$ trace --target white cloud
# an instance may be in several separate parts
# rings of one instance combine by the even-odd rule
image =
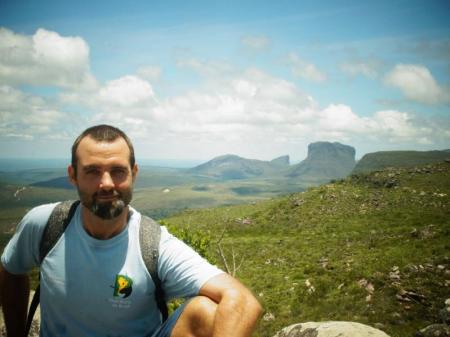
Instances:
[[[128,106],[145,103],[154,100],[155,96],[152,86],[146,81],[134,76],[129,75],[107,82],[105,86],[101,88],[98,95],[101,102],[111,105]]]
[[[49,31],[44,29],[38,29],[34,35],[28,36],[15,33],[5,28],[0,28],[0,84],[15,85],[25,84],[38,85],[51,85],[65,88],[86,87],[94,87],[96,82],[89,70],[89,47],[81,37],[62,37],[58,33]]]
[[[0,86],[0,132],[1,138],[17,138],[29,140],[37,139],[63,139],[68,137],[68,125],[73,125],[82,120],[80,117],[73,118],[71,114],[61,111],[46,100],[40,97],[28,94],[6,85]]]
[[[215,78],[230,74],[234,71],[234,67],[227,62],[223,61],[204,61],[196,59],[197,58],[188,57],[183,59],[179,59],[177,62],[177,66],[181,68],[188,68],[193,70],[199,74],[205,77],[210,77]]]
[[[322,132],[332,132],[336,135],[340,134],[344,135],[347,134],[359,134],[368,132],[372,124],[369,118],[363,118],[354,113],[350,107],[343,104],[330,104],[328,107],[318,112],[318,129]]]
[[[386,141],[393,142],[412,141],[416,142],[419,137],[426,137],[430,130],[427,129],[414,124],[412,118],[408,113],[392,110],[385,111],[379,111],[374,114],[374,120],[378,125],[377,133],[380,137],[384,136]]]
[[[354,61],[345,62],[340,65],[341,71],[353,77],[360,75],[364,76],[371,79],[378,77],[378,74],[381,67],[381,62],[376,60],[369,60],[365,61],[361,60],[352,60]]]
[[[154,66],[150,65],[151,66],[145,66],[139,67],[137,71],[137,75],[143,79],[149,81],[150,83],[155,81],[159,81],[161,77],[162,73],[162,69],[158,66]]]
[[[427,104],[450,103],[450,90],[447,88],[440,87],[428,69],[424,66],[418,65],[398,64],[385,77],[385,84],[399,88],[408,99],[421,103]]]
[[[269,38],[265,36],[260,35],[258,36],[245,36],[241,38],[241,41],[242,45],[251,50],[256,51],[263,51],[267,49],[270,45],[270,40]]]
[[[326,81],[327,77],[325,73],[319,69],[313,64],[301,59],[298,55],[294,53],[290,53],[288,56],[288,63],[294,76],[318,83]]]
[[[157,100],[150,84],[138,77],[127,76],[108,82],[88,102],[90,109],[97,112],[91,119],[91,123],[112,123],[122,128],[138,141],[146,144],[143,151],[149,151],[146,155],[157,156],[178,156],[177,151],[185,151],[187,157],[197,156],[188,152],[208,153],[199,156],[209,156],[232,152],[253,157],[257,154],[262,158],[289,153],[294,156],[305,150],[308,143],[319,140],[340,141],[357,147],[360,143],[423,144],[431,144],[438,139],[436,133],[441,134],[441,138],[448,141],[450,137],[445,137],[445,127],[426,120],[419,121],[410,113],[393,110],[379,111],[370,116],[361,116],[348,105],[335,103],[322,108],[308,95],[293,83],[270,75],[256,68],[252,68],[234,76],[221,78],[214,81],[207,81],[209,85],[175,96]],[[164,152],[169,148],[174,152],[168,153]]]

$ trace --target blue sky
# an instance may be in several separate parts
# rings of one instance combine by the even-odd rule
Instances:
[[[309,143],[317,141],[335,141],[354,146],[359,157],[368,152],[405,149],[422,150],[450,148],[450,1],[143,1],[0,1],[0,157],[33,157],[38,158],[67,157],[73,139],[86,127],[100,123],[111,123],[125,130],[134,141],[138,158],[177,159],[207,159],[228,153],[259,159],[271,159],[288,153],[294,161],[304,159]]]

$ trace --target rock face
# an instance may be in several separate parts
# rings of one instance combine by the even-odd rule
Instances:
[[[339,143],[321,142],[318,142],[309,144],[307,158],[298,164],[292,167],[288,175],[291,177],[297,177],[305,179],[324,181],[346,177],[353,169],[355,165],[355,150],[353,147]]]
[[[277,333],[274,337],[388,337],[390,336],[380,330],[359,323],[338,321],[331,321],[329,322],[313,322],[294,324],[283,329]]]
[[[289,166],[290,164],[290,159],[289,155],[283,155],[285,156],[281,156],[270,161],[270,163],[275,165],[282,166]]]

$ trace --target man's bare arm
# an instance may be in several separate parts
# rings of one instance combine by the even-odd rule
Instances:
[[[204,285],[200,291],[200,295],[207,296],[218,304],[214,322],[213,337],[250,337],[262,312],[262,308],[260,304],[249,290],[237,280],[226,274],[222,274],[213,278]]]
[[[8,337],[23,337],[25,333],[29,293],[30,289],[29,284],[29,279],[28,275],[16,275],[9,273],[0,263],[0,289],[1,303]]]

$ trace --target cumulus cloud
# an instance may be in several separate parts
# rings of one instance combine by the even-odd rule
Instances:
[[[300,142],[309,142],[315,140],[327,140],[340,141],[350,143],[370,139],[374,141],[407,142],[426,144],[433,141],[431,130],[436,130],[436,126],[428,128],[424,122],[418,123],[409,113],[392,110],[375,112],[372,116],[361,117],[348,106],[344,104],[332,104],[323,108],[308,95],[293,83],[270,75],[256,68],[251,68],[239,74],[218,79],[213,85],[164,99],[157,99],[150,83],[137,76],[126,76],[107,82],[87,99],[85,95],[73,98],[71,102],[89,105],[90,109],[97,112],[91,117],[91,123],[106,122],[116,124],[128,131],[134,137],[149,142],[148,135],[152,135],[152,142],[157,142],[159,148],[166,148],[167,144],[197,147],[207,144],[209,148],[214,145],[215,151],[227,151],[226,147],[234,146],[240,149],[255,144],[268,148],[278,146],[283,153],[295,151]],[[193,63],[203,67],[213,63],[200,63]]]
[[[5,28],[0,28],[0,83],[8,85],[19,85],[23,84],[40,85],[49,85],[66,88],[83,87],[91,87],[95,86],[96,82],[89,70],[89,48],[85,41],[79,37],[64,37],[55,32],[50,31],[43,29],[38,29],[34,35],[30,36],[15,33]]]
[[[82,118],[78,117],[74,118],[70,113],[60,111],[57,107],[41,97],[28,94],[9,86],[3,85],[0,88],[0,132],[1,138],[12,138],[29,140],[38,139],[65,139],[68,135],[68,130],[67,125],[74,125],[78,121],[82,122]]]
[[[149,101],[152,101],[156,98],[152,87],[149,82],[135,76],[129,75],[107,82],[105,86],[100,89],[98,96],[101,102],[112,105],[118,105],[122,107],[145,103]]]
[[[241,44],[248,49],[252,50],[253,51],[263,51],[269,48],[270,44],[270,39],[267,37],[262,35],[256,36],[249,36],[249,35],[241,38]]]
[[[413,114],[395,110],[378,111],[368,116],[361,116],[348,105],[336,102],[322,108],[317,102],[294,83],[271,75],[255,68],[250,68],[234,76],[221,78],[207,86],[199,88],[171,97],[157,99],[152,87],[149,83],[138,77],[126,76],[106,83],[91,99],[88,106],[97,113],[91,119],[91,123],[112,123],[128,131],[132,137],[146,143],[145,151],[162,151],[169,148],[173,149],[173,155],[181,148],[202,151],[209,148],[208,156],[215,155],[226,152],[236,152],[242,155],[249,153],[259,153],[263,159],[271,148],[274,155],[286,153],[297,154],[306,148],[307,143],[317,140],[339,141],[356,146],[362,142],[401,144],[432,144],[438,133],[448,141],[450,136],[445,136],[444,127],[425,120],[417,120]],[[153,157],[167,155],[163,152],[152,152]]]
[[[385,83],[388,85],[399,88],[408,99],[421,103],[427,104],[450,103],[450,89],[442,87],[438,84],[430,72],[426,67],[420,65],[400,64],[394,67],[385,77]]]
[[[341,71],[353,77],[360,75],[372,79],[376,78],[382,65],[380,61],[372,59],[367,61],[361,60],[355,60],[342,63],[340,66]]]
[[[315,65],[304,60],[294,53],[290,53],[288,56],[288,63],[294,76],[318,83],[326,81],[327,77],[326,74],[319,69]]]

